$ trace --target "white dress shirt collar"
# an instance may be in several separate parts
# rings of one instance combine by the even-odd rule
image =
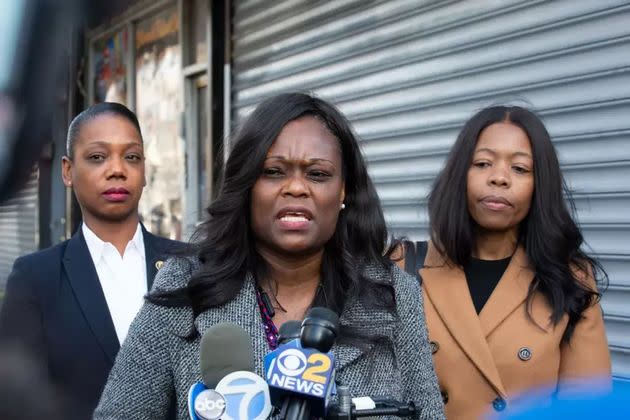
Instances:
[[[106,242],[102,240],[84,223],[82,223],[82,232],[88,247],[90,254],[95,262],[101,259]],[[135,247],[142,257],[146,259],[144,240],[141,225],[139,222],[137,228],[132,238],[127,245],[126,250],[130,247]]]

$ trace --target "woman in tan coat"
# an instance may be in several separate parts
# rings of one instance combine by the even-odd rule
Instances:
[[[480,111],[466,123],[433,187],[429,199],[431,241],[406,248],[406,260],[398,263],[409,270],[416,256],[423,285],[424,306],[436,370],[448,419],[472,419],[515,410],[520,396],[534,393],[544,401],[578,392],[597,393],[609,390],[611,383],[610,359],[595,279],[606,281],[606,276],[598,263],[580,250],[584,240],[566,205],[567,194],[556,153],[544,125],[531,111],[518,107],[492,107]]]

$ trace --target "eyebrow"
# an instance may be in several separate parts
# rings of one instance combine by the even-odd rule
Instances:
[[[330,163],[334,165],[334,162],[328,159],[320,158],[313,158],[305,160],[311,163],[326,162]],[[275,159],[285,161],[290,161],[285,156],[277,155],[273,155],[271,156],[267,156],[264,160]]]
[[[522,156],[527,158],[532,159],[532,157],[529,153],[518,151],[513,153],[512,152],[512,156]],[[475,153],[483,152],[487,152],[492,154],[494,155],[498,154],[493,150],[488,148],[481,148],[477,150],[476,149]]]
[[[89,146],[88,147],[93,145],[98,146],[109,146],[111,143],[103,141],[94,141],[85,146]],[[124,144],[123,145],[127,147],[138,146],[143,146],[143,144],[144,143],[131,141]]]

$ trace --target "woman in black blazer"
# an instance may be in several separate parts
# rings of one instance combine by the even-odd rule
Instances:
[[[83,225],[71,239],[52,247],[17,259],[8,280],[5,299],[0,314],[0,337],[4,340],[19,343],[44,370],[66,401],[65,419],[89,419],[99,398],[119,348],[120,344],[107,300],[85,239]],[[74,119],[68,130],[67,155],[63,159],[63,179],[66,186],[72,187],[82,210],[83,222],[101,241],[111,243],[122,256],[135,234],[143,239],[146,270],[146,291],[150,289],[153,279],[167,252],[177,246],[177,242],[151,235],[139,222],[138,203],[145,183],[143,142],[137,117],[122,104],[102,103],[88,108]]]

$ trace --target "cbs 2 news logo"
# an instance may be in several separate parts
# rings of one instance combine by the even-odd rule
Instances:
[[[298,392],[307,395],[318,397],[324,397],[326,392],[327,386],[330,382],[334,364],[334,360],[331,354],[326,354],[310,349],[287,348],[289,349],[280,349],[278,355],[272,359],[267,375],[269,384],[271,386]]]

